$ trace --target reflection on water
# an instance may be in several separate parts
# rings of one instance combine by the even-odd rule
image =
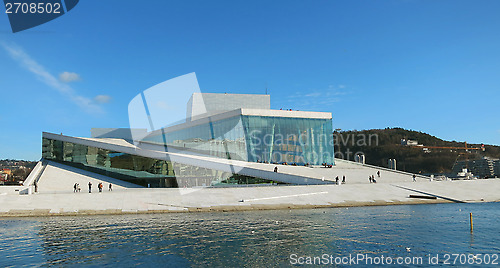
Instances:
[[[394,256],[423,256],[440,253],[491,253],[500,254],[499,240],[500,226],[497,220],[500,216],[499,204],[453,204],[344,208],[223,213],[157,214],[139,215],[98,216],[5,219],[0,221],[0,266],[35,266],[56,265],[60,266],[83,265],[99,266],[104,265],[139,265],[152,266],[157,264],[183,266],[290,266],[290,254],[301,256],[319,256],[323,254],[338,256],[361,253]],[[469,231],[468,212],[473,212],[475,229],[473,235]]]

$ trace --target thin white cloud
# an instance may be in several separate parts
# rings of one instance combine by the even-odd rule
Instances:
[[[312,103],[325,104],[329,104],[340,101],[340,96],[349,94],[345,85],[341,85],[337,86],[333,85],[328,85],[325,89],[319,90],[313,89],[309,89],[307,94],[299,92],[295,92],[295,93],[286,97],[290,101],[295,101],[300,99],[302,104],[306,104],[309,100]]]
[[[299,109],[309,109],[314,110],[319,108],[317,107],[327,107],[335,104],[342,101],[342,96],[350,94],[349,86],[343,85],[329,85],[322,89],[308,89],[304,92],[295,92],[285,97],[286,102],[293,103],[293,106]]]
[[[108,95],[98,95],[94,97],[94,101],[97,103],[103,104],[104,103],[109,103],[111,101],[112,97]]]
[[[321,96],[321,93],[319,92],[315,92],[311,93],[304,95],[306,97],[317,97]]]
[[[23,67],[35,75],[38,79],[44,83],[57,91],[61,94],[69,98],[71,101],[79,106],[87,112],[92,113],[103,113],[102,109],[97,105],[89,98],[78,95],[74,89],[68,85],[60,81],[54,76],[47,71],[44,67],[34,60],[26,53],[19,47],[13,45],[9,45],[3,42],[0,42],[0,45],[7,51],[9,55]]]
[[[59,80],[63,82],[68,83],[81,80],[81,78],[79,74],[72,72],[64,72],[60,74],[59,75]]]

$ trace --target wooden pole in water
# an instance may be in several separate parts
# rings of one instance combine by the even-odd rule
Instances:
[[[470,213],[470,232],[473,232],[473,220],[472,213]]]

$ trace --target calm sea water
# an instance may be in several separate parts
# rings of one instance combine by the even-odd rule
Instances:
[[[373,258],[390,257],[395,261],[399,257],[405,259],[422,256],[422,267],[429,266],[428,255],[435,256],[439,253],[439,261],[442,266],[446,254],[489,254],[494,258],[494,254],[500,255],[500,203],[483,204],[459,204],[413,205],[302,210],[260,211],[245,212],[95,216],[0,219],[0,266],[86,266],[99,267],[104,266],[187,267],[191,266],[270,267],[285,267],[300,261],[306,262],[308,257],[329,257],[329,263],[335,263],[334,258],[360,254]],[[469,211],[474,215],[474,231],[471,235],[469,224]],[[460,264],[460,255],[454,264]],[[453,264],[451,255],[448,263]]]

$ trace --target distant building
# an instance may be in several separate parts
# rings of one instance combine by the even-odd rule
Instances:
[[[418,146],[418,142],[417,140],[403,139],[405,138],[401,139],[401,145],[408,146]]]
[[[483,178],[487,178],[496,177],[500,176],[500,160],[488,157],[484,157],[480,159],[470,160],[465,160],[457,161],[454,165],[452,171],[454,173],[458,173],[462,171],[462,170],[466,168],[476,176]]]
[[[9,175],[11,175],[11,170],[9,169],[0,169],[0,181],[4,182],[7,181]]]
[[[495,160],[494,163],[495,177],[500,177],[500,160]]]

